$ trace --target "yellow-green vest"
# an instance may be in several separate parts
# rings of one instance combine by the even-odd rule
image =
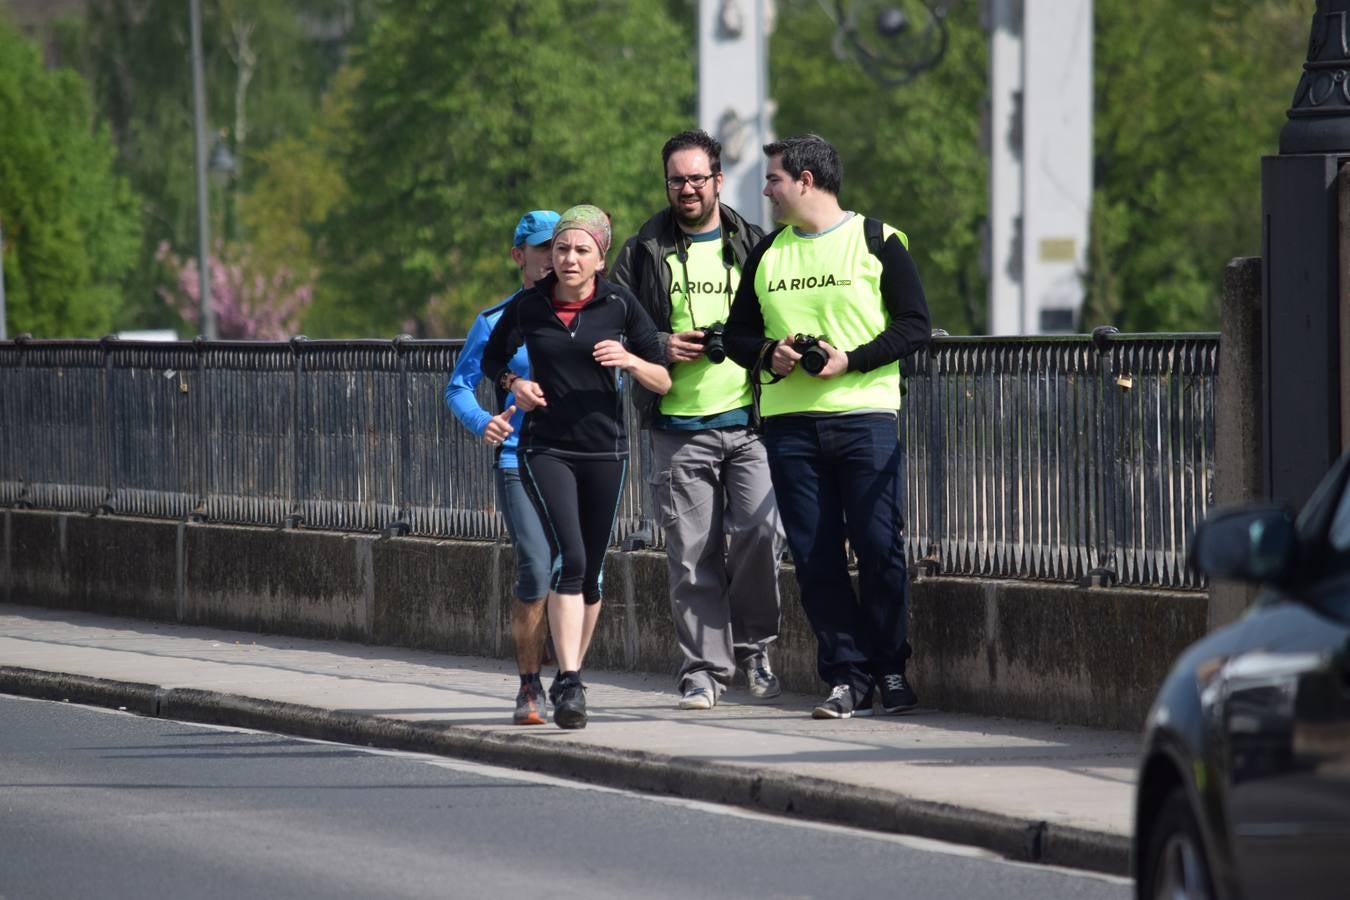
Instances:
[[[864,232],[865,216],[855,215],[842,225],[815,237],[801,237],[791,226],[780,231],[762,256],[755,272],[755,287],[768,337],[777,339],[796,334],[812,334],[847,352],[878,337],[891,321],[881,297],[882,261],[869,250]],[[901,399],[899,361],[865,372],[846,372],[825,380],[808,374],[799,366],[779,382],[764,386],[761,397],[761,414],[766,417],[794,413],[839,413],[866,409],[899,410]],[[888,225],[883,228],[883,240],[896,233],[907,247],[907,236]]]
[[[665,260],[671,271],[671,333],[703,328],[714,323],[726,323],[730,302],[727,292],[727,280],[729,275],[732,297],[740,281],[740,270],[734,266],[728,274],[723,262],[723,243],[720,239],[689,242],[686,261],[682,264],[674,251]],[[706,357],[678,363],[671,370],[672,388],[660,401],[660,413],[671,416],[708,416],[747,406],[752,402],[745,370],[729,358],[718,364],[711,363]],[[686,269],[690,283],[685,285]]]

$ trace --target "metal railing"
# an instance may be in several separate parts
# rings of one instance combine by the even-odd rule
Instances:
[[[490,449],[458,425],[441,397],[463,342],[414,340],[312,341],[298,338],[288,342],[0,341],[0,505],[261,525],[488,539],[505,535],[495,506]],[[1000,339],[941,337],[913,359],[899,426],[908,451],[908,553],[912,563],[943,573],[1194,588],[1202,581],[1184,565],[1188,538],[1212,500],[1215,373],[1219,341],[1215,335],[1099,335]],[[633,454],[614,539],[629,546],[661,544],[651,525],[650,455],[629,409]],[[480,384],[480,401],[491,406],[490,388]]]
[[[1100,329],[1094,337],[937,338],[910,375],[901,428],[909,456],[909,557],[944,573],[1192,588],[1204,583],[1186,564],[1189,538],[1213,500],[1215,424],[1214,388],[1218,354],[1217,334],[1121,335]]]

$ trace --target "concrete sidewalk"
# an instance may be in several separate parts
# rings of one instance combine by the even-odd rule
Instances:
[[[820,696],[785,695],[768,704],[751,703],[739,687],[709,712],[679,712],[671,680],[648,675],[587,671],[590,725],[582,731],[510,725],[510,711],[518,680],[510,663],[382,647],[290,638],[0,604],[0,692],[117,707],[165,718],[236,725],[324,739],[442,754],[607,784],[981,846],[1013,858],[1123,874],[1127,870],[1132,791],[1138,741],[1134,734],[922,710],[906,716],[816,722],[808,713]]]

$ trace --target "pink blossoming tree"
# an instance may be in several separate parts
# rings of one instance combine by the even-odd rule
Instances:
[[[210,294],[218,338],[224,339],[284,340],[298,333],[301,317],[313,300],[313,285],[283,267],[267,274],[252,264],[247,251],[231,252],[229,259],[220,244],[208,258]],[[181,259],[172,252],[167,243],[161,243],[155,256],[175,278],[173,288],[159,288],[160,297],[194,328],[198,327],[200,316],[200,287],[197,259]]]

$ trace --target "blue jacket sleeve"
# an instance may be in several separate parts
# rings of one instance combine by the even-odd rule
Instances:
[[[503,373],[513,366],[515,358],[524,343],[524,335],[518,330],[518,310],[522,294],[517,294],[499,307],[501,312],[491,329],[481,350],[480,370],[482,375],[495,382]],[[517,371],[521,376],[526,373]]]
[[[476,398],[475,389],[482,378],[481,359],[491,328],[484,317],[480,315],[475,319],[444,393],[446,404],[457,418],[472,432],[478,436],[483,436],[491,414],[480,406]]]

